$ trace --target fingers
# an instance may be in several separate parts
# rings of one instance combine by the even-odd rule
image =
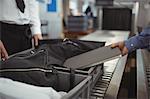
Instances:
[[[36,37],[34,37],[34,45],[37,46],[38,46],[38,38]]]
[[[113,43],[112,45],[111,43],[111,48],[114,48],[119,47],[119,43]]]
[[[2,51],[2,56],[4,59],[8,59],[8,54],[4,48]]]
[[[122,54],[123,56],[127,54],[128,54],[128,50],[124,45],[123,51],[122,49]]]
[[[3,44],[2,43],[0,48],[1,58],[4,60],[8,59],[8,54]]]
[[[3,53],[1,53],[1,60],[4,61],[7,59],[8,59],[8,55],[7,55]]]
[[[122,55],[126,55],[128,52],[128,50],[125,46],[124,41],[122,41],[120,42],[111,44],[111,48],[116,48],[117,46],[120,50]]]
[[[119,43],[115,43],[111,45],[112,48],[116,48],[117,47],[121,50],[122,50],[124,46],[124,42],[117,42]]]
[[[38,46],[38,41],[42,39],[43,39],[41,34],[37,34],[33,36],[34,42],[34,46]]]

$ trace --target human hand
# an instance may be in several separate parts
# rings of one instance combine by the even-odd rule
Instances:
[[[34,46],[38,46],[38,40],[39,40],[43,39],[41,34],[36,34],[34,35],[33,36],[34,42]]]
[[[4,60],[8,59],[8,54],[1,40],[0,41],[0,57],[3,61]]]
[[[128,52],[128,50],[126,46],[125,45],[124,41],[120,42],[111,44],[111,47],[114,48],[118,47],[120,50],[122,54],[122,55],[126,55]]]

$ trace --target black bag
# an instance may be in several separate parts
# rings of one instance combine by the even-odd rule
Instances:
[[[69,40],[55,39],[53,40],[46,40],[40,41],[40,46],[32,50],[28,50],[24,52],[16,54],[7,60],[3,62],[1,62],[0,76],[3,77],[9,78],[14,80],[22,82],[39,86],[50,86],[54,88],[55,89],[57,89],[58,78],[57,75],[57,70],[52,67],[55,66],[63,66],[64,61],[69,58],[80,54],[97,48],[105,45],[103,44],[105,43],[88,41],[74,40]]]

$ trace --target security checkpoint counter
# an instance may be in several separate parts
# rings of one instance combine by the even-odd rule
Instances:
[[[104,78],[103,76],[100,82],[104,82],[106,88],[105,89],[107,90],[103,90],[104,88],[99,88],[95,87],[94,90],[97,89],[95,93],[95,91],[91,93],[91,97],[94,99],[96,98],[113,99],[117,99],[117,97],[119,90],[123,74],[125,67],[125,66],[127,59],[127,55],[125,55],[125,56],[105,62],[104,65]],[[98,30],[88,35],[78,39],[83,40],[88,40],[95,41],[106,42],[105,46],[110,45],[110,44],[125,40],[127,40],[129,36],[130,31],[116,31],[102,30]],[[105,81],[107,83],[107,87],[105,83]],[[102,90],[104,91],[105,92],[100,91]],[[102,87],[104,87],[103,84]],[[108,76],[109,74],[109,78]],[[95,86],[97,86],[96,84]]]

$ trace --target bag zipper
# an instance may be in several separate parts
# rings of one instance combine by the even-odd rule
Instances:
[[[36,71],[40,71],[48,73],[46,72],[51,73],[54,71],[50,69],[34,68],[29,68],[31,69],[6,69],[0,70],[0,72],[23,72]]]
[[[24,57],[20,56],[15,56],[17,57],[28,58],[32,56],[34,56],[45,51],[46,50],[42,49],[36,52],[33,50],[32,49],[29,53],[31,54],[27,56],[22,56]]]

